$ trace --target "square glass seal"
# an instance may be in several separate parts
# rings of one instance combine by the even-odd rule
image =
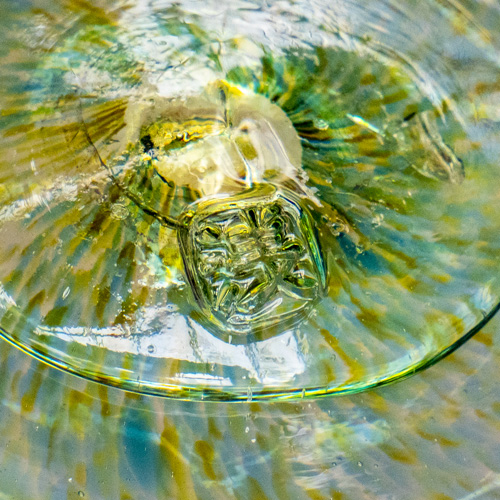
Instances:
[[[286,189],[267,184],[258,184],[241,193],[231,196],[201,199],[188,206],[180,218],[179,243],[187,277],[198,305],[209,324],[213,333],[222,338],[236,338],[236,342],[259,340],[280,334],[304,319],[322,296],[326,286],[326,270],[311,216],[298,195]]]

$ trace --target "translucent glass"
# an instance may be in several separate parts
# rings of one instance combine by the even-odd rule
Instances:
[[[41,3],[29,17],[8,5],[2,22],[0,151],[0,326],[3,337],[32,355],[75,374],[134,391],[188,399],[290,398],[352,392],[400,379],[440,359],[469,338],[495,313],[499,302],[498,249],[500,241],[498,178],[498,57],[487,35],[463,9],[416,3],[286,2],[131,2],[94,4]]]

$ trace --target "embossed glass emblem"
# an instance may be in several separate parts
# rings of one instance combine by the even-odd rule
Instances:
[[[259,185],[238,195],[226,198],[202,200],[190,206],[183,215],[179,232],[181,249],[187,275],[195,296],[206,317],[217,325],[225,334],[240,335],[257,332],[266,337],[282,332],[305,316],[325,288],[326,273],[319,247],[307,210],[302,207],[298,196],[286,189],[277,189],[271,185]]]

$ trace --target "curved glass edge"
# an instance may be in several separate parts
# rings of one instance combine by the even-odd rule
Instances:
[[[48,357],[32,348],[17,341],[7,333],[4,329],[0,328],[0,338],[12,345],[31,357],[51,367],[87,380],[141,395],[186,401],[221,402],[253,402],[313,399],[353,394],[401,381],[423,370],[432,366],[455,351],[484,327],[500,309],[500,302],[481,321],[465,334],[450,345],[439,352],[425,357],[402,370],[397,372],[393,372],[370,381],[358,382],[336,386],[308,387],[293,389],[265,389],[254,391],[250,388],[246,391],[239,389],[228,391],[192,386],[154,383],[150,382],[146,383],[130,379],[105,376],[101,373],[76,369],[62,360]]]

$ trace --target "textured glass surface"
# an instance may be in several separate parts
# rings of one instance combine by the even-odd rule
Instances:
[[[5,344],[1,349],[0,406],[0,498],[8,500],[234,500],[364,500],[381,499],[436,500],[498,500],[500,496],[500,323],[498,315],[463,347],[438,364],[404,382],[354,395],[310,401],[233,403],[188,402],[141,396],[81,379],[50,368]]]
[[[0,326],[3,337],[32,355],[70,372],[133,391],[190,399],[245,399],[302,397],[357,391],[402,378],[440,359],[475,333],[495,313],[500,296],[498,254],[500,231],[498,184],[498,36],[488,30],[489,17],[478,19],[465,6],[445,3],[329,2],[139,2],[66,2],[2,3],[0,59],[0,105]]]

